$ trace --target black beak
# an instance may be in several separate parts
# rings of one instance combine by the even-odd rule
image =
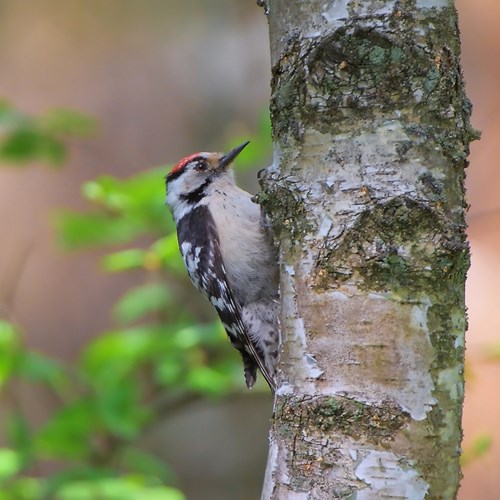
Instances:
[[[232,162],[239,154],[249,143],[251,141],[248,141],[244,143],[233,149],[229,152],[220,158],[219,161],[218,168],[220,169],[224,169],[232,163]]]

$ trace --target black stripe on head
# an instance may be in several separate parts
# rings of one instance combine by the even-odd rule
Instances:
[[[184,170],[183,169],[180,169],[170,172],[165,178],[167,186],[168,184],[168,183],[178,178],[182,174]]]
[[[191,204],[197,203],[201,201],[205,195],[205,189],[210,185],[212,181],[212,177],[208,177],[204,182],[204,183],[194,190],[186,194],[180,195],[180,198],[186,201]]]

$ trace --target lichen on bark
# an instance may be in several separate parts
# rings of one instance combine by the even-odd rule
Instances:
[[[318,256],[316,268],[317,277],[315,284],[319,287],[337,287],[346,280],[355,281],[358,287],[374,291],[389,291],[414,295],[436,287],[448,286],[449,281],[469,262],[464,262],[468,255],[468,247],[462,227],[449,222],[439,210],[434,210],[428,204],[406,197],[399,197],[390,199],[360,213],[349,230],[341,240],[327,245],[325,250]]]

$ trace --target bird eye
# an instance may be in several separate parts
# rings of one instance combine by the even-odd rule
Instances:
[[[198,161],[194,168],[195,171],[202,172],[207,170],[209,166],[208,166],[207,162],[203,161]]]

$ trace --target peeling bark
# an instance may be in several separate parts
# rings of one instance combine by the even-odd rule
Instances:
[[[469,143],[477,135],[469,126],[470,104],[466,97],[460,66],[457,18],[452,0],[271,0],[264,5],[269,19],[273,76],[271,106],[275,152],[274,165],[265,172],[260,201],[270,215],[280,246],[282,313],[282,345],[271,444],[262,499],[399,498],[454,498],[459,484],[465,317],[464,284],[469,258],[465,232],[464,180]]]

